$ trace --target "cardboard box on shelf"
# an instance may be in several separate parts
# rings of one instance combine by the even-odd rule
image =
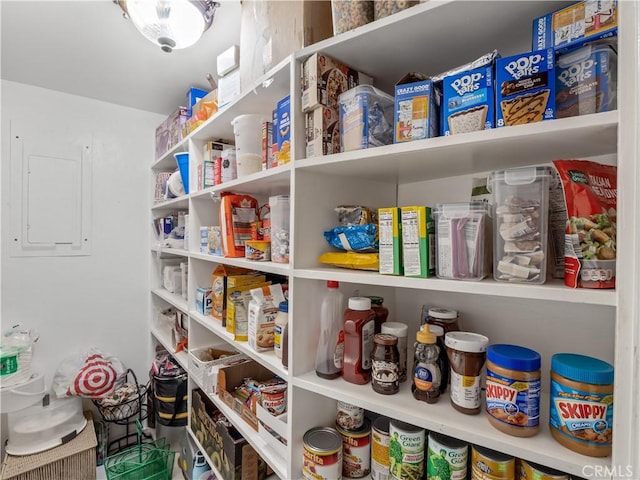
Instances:
[[[295,51],[333,36],[331,2],[320,0],[294,1],[290,0],[275,1],[242,0],[240,36],[240,72],[242,92],[252,88],[255,81]]]
[[[494,110],[495,104],[494,97],[493,64],[445,77],[443,81],[442,118],[441,135],[451,135],[494,128],[495,122]]]
[[[215,318],[221,321],[224,327],[226,322],[227,280],[230,275],[241,275],[249,273],[250,270],[239,267],[235,267],[224,265],[218,265],[212,275],[212,291],[213,298],[211,315]]]
[[[338,109],[323,106],[319,106],[305,114],[306,142],[306,158],[334,154],[340,152],[340,135],[339,114]]]
[[[240,69],[237,68],[218,80],[218,108],[221,109],[228,105],[241,95],[241,84]]]
[[[394,143],[401,143],[439,136],[440,104],[441,96],[440,91],[429,77],[419,72],[409,72],[398,81],[395,86],[394,105],[395,110],[394,117],[395,128]]]
[[[213,394],[217,393],[217,375],[220,368],[242,361],[248,357],[231,349],[228,343],[222,344],[193,349],[189,349],[189,375],[203,388],[205,392]]]
[[[194,87],[192,87],[187,91],[186,98],[186,104],[187,114],[190,118],[193,115],[192,110],[194,106],[200,100],[206,96],[210,91]]]
[[[404,276],[411,277],[427,278],[435,276],[435,225],[432,216],[432,209],[424,206],[408,206],[401,208],[402,236],[402,253]]]
[[[391,207],[389,208],[378,208],[379,237],[379,273],[391,275],[403,275],[402,260],[402,241],[400,207]]]

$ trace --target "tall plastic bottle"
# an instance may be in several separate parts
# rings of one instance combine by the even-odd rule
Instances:
[[[436,343],[436,335],[430,331],[428,324],[423,324],[416,335],[416,341],[414,345],[414,359],[413,382],[411,388],[414,398],[430,403],[436,403],[440,395],[441,372],[438,364],[439,348]]]
[[[348,307],[344,314],[344,350],[343,377],[345,381],[357,384],[365,384],[370,381],[372,364],[371,355],[374,346],[375,314],[371,307],[371,300],[367,297],[350,297]]]
[[[344,347],[343,316],[345,311],[344,304],[344,295],[338,290],[339,284],[337,281],[327,281],[327,288],[322,298],[320,314],[320,336],[315,365],[316,373],[319,377],[330,379],[337,378],[342,374]]]

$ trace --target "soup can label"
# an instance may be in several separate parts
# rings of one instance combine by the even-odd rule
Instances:
[[[350,432],[338,427],[337,430],[342,435],[343,441],[343,463],[342,474],[344,478],[362,478],[368,476],[371,471],[371,432],[369,420],[366,420],[362,428],[355,432]]]
[[[374,480],[388,480],[389,474],[389,433],[377,429],[374,424],[371,435],[371,478]]]
[[[440,478],[440,480],[465,480],[467,473],[468,447],[466,444],[458,446],[448,445],[443,442],[435,434],[430,434],[428,438],[427,461],[427,474],[428,478]]]
[[[364,420],[364,409],[360,407],[341,401],[337,401],[337,415],[336,422],[343,430],[357,430],[362,427]]]
[[[425,441],[425,430],[400,422],[391,421],[390,426],[389,451],[390,471],[392,478],[399,480],[421,479],[424,471]]]
[[[472,480],[512,480],[515,476],[515,458],[500,454],[500,458],[492,458],[481,452],[477,447],[472,447],[472,460],[471,464]]]
[[[341,436],[334,428],[316,427],[307,431],[303,437],[303,478],[307,480],[340,480],[342,477],[342,456],[343,450]]]

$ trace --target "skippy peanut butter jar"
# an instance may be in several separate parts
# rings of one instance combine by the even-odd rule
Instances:
[[[550,429],[553,437],[564,446],[581,454],[596,457],[605,457],[611,454],[613,420],[613,392],[614,370],[611,365],[598,359],[582,355],[567,353],[554,354],[551,360]]]

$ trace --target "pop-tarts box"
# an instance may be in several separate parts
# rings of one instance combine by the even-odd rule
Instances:
[[[442,112],[441,135],[450,135],[494,128],[495,124],[494,110],[495,106],[494,93],[494,81],[493,64],[490,65],[448,76],[443,79],[442,93],[443,97],[441,106]]]
[[[291,123],[290,100],[290,96],[288,95],[280,100],[277,105],[277,150],[277,161],[278,165],[283,165],[290,162],[291,156]]]
[[[439,123],[440,117],[440,105],[441,93],[436,84],[427,76],[418,72],[410,72],[400,79],[395,85],[394,106],[394,143],[401,143],[428,138],[437,137],[440,131]]]
[[[533,23],[533,30],[532,49],[537,50],[548,48],[554,48],[559,51],[569,47],[576,48],[587,42],[617,36],[618,16],[617,0],[585,0],[568,6],[564,8],[535,19]]]
[[[495,114],[497,127],[510,126],[532,123],[555,118],[555,49],[549,48],[503,58],[496,59],[496,105]]]

